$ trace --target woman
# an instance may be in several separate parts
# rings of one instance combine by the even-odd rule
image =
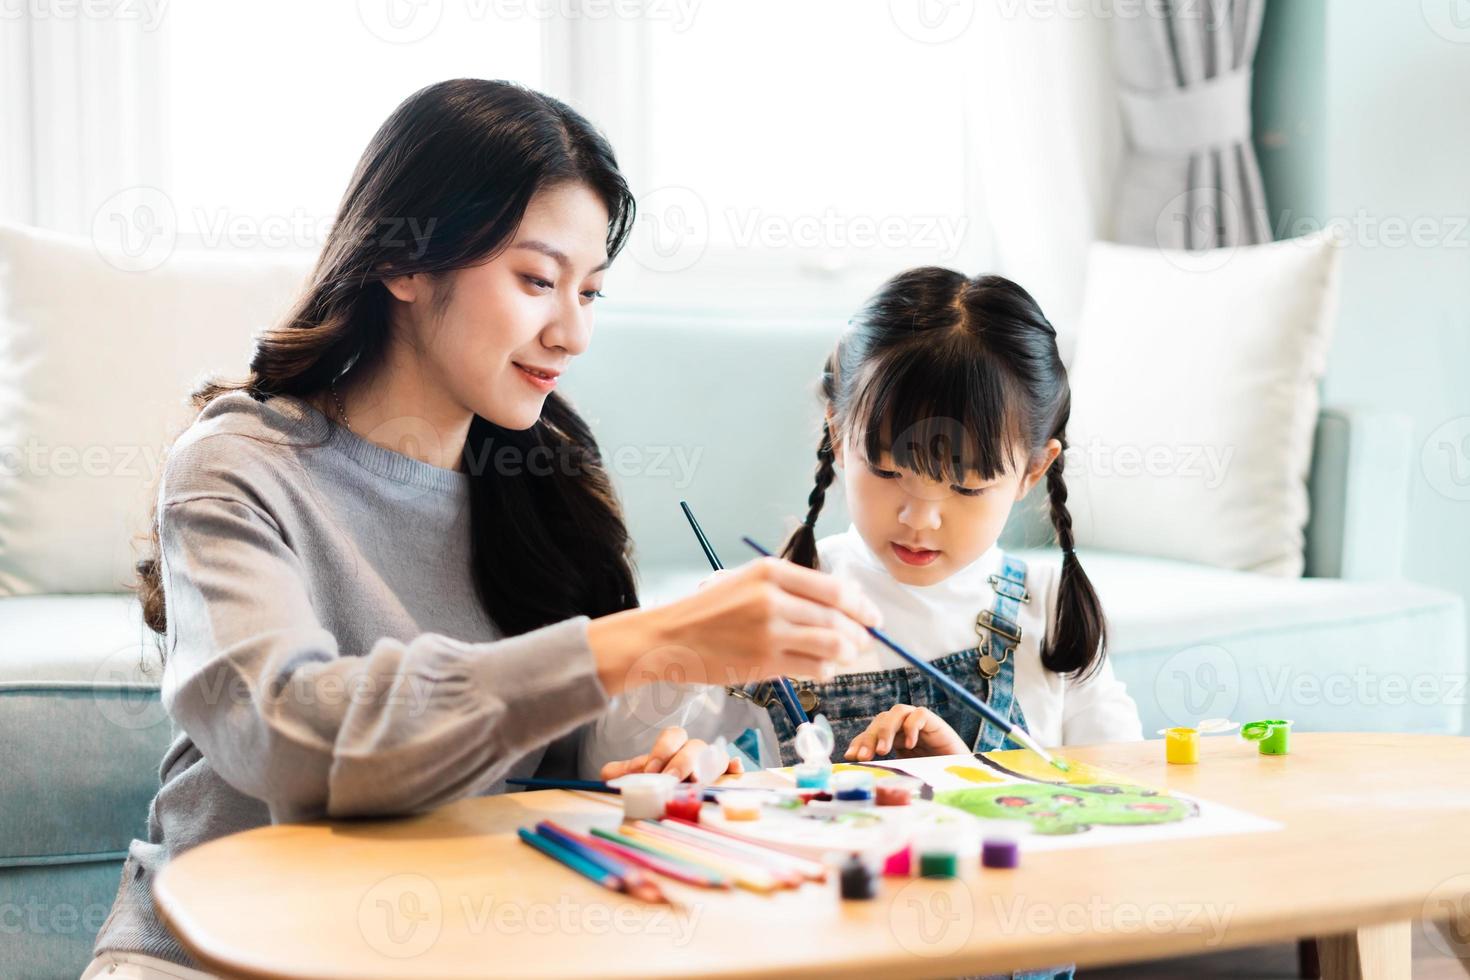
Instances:
[[[851,585],[787,563],[757,561],[678,603],[638,609],[627,532],[589,429],[553,388],[590,339],[592,309],[606,269],[630,232],[634,205],[607,142],[565,104],[506,83],[460,79],[422,89],[394,111],[364,152],[306,292],[281,326],[260,337],[245,381],[207,384],[194,396],[201,413],[168,453],[154,523],[155,558],[139,563],[146,620],[166,641],[162,699],[181,731],[163,759],[146,841],[133,841],[117,897],[85,977],[204,977],[155,916],[149,887],[171,855],[221,835],[279,821],[408,813],[503,789],[507,776],[567,773],[580,728],[601,715],[611,696],[691,657],[711,677],[827,676],[862,645],[877,612]],[[700,745],[671,730],[658,738],[646,767],[687,775]]]

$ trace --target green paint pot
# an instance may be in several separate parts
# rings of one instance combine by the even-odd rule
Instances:
[[[1289,734],[1292,722],[1288,720],[1271,719],[1251,722],[1243,725],[1240,732],[1243,739],[1258,742],[1260,755],[1286,755],[1289,751]]]

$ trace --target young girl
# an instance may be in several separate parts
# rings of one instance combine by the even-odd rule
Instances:
[[[1138,711],[1104,658],[1106,629],[1100,602],[1075,552],[1062,465],[1071,395],[1052,326],[1024,288],[997,276],[970,279],[948,269],[920,268],[895,276],[856,315],[824,367],[821,391],[827,407],[807,516],[783,547],[784,558],[858,583],[881,609],[885,632],[1050,746],[1141,739]],[[832,724],[841,757],[859,762],[888,755],[951,754],[1002,748],[1003,733],[965,709],[929,678],[877,644],[870,644],[864,659],[829,682],[796,681],[797,694],[808,713],[823,713]],[[727,688],[716,722],[692,725],[708,735],[718,730],[750,751],[759,743],[762,762],[794,762],[794,727],[768,682]],[[1061,567],[1033,567],[996,545],[1012,507],[1043,480],[1062,557]],[[815,524],[840,468],[852,523],[846,531],[816,541]]]

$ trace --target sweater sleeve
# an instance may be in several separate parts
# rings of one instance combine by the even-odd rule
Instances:
[[[503,778],[514,761],[598,716],[608,703],[587,638],[587,617],[578,617],[515,637],[489,643],[468,643],[427,632],[406,642],[384,637],[365,650],[343,650],[314,613],[303,568],[273,521],[250,503],[223,496],[194,496],[164,503],[159,514],[170,649],[161,693],[166,707],[221,777],[241,792],[265,801],[276,822],[417,812],[484,791]]]

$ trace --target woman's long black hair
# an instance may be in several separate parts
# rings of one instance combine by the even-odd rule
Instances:
[[[248,376],[239,382],[209,381],[192,394],[198,409],[226,392],[243,391],[260,400],[276,395],[317,398],[348,370],[369,374],[383,359],[390,328],[386,278],[417,273],[440,275],[483,262],[508,244],[536,192],[569,182],[587,186],[600,197],[610,215],[606,249],[614,257],[625,243],[634,220],[634,201],[607,141],[581,116],[560,101],[507,82],[460,78],[428,86],[407,98],[378,129],[357,165],[320,258],[303,293],[283,321],[257,337]],[[511,636],[582,613],[594,617],[637,605],[628,533],[592,433],[569,403],[553,392],[546,400],[540,420],[526,431],[508,431],[476,415],[470,427],[463,453],[471,483],[471,569],[483,609],[502,632]],[[166,630],[165,598],[160,579],[157,510],[137,583],[146,622],[156,633]],[[484,463],[506,445],[520,448],[522,460],[540,446],[556,466],[499,468]]]
[[[968,277],[951,270],[925,266],[890,278],[853,319],[824,368],[820,390],[833,419],[823,429],[806,517],[784,545],[782,556],[808,567],[817,567],[815,524],[835,475],[834,437],[859,432],[869,460],[890,451],[896,465],[942,481],[960,483],[971,470],[985,481],[1038,461],[1050,439],[1060,440],[1063,450],[1046,474],[1051,517],[1063,554],[1056,625],[1042,654],[1046,668],[1080,677],[1098,667],[1105,655],[1106,623],[1098,596],[1076,556],[1063,472],[1071,396],[1054,329],[1032,297],[1017,284],[999,276]]]

